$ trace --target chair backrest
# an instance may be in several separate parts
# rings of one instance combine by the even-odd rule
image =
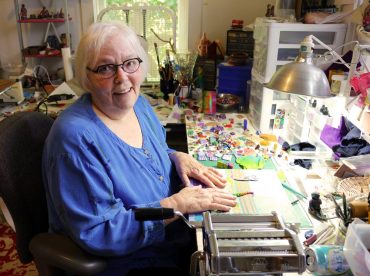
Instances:
[[[39,233],[48,231],[48,219],[46,198],[42,181],[41,167],[43,146],[46,138],[53,123],[53,119],[44,114],[36,112],[19,112],[7,118],[0,122],[0,197],[2,197],[13,219],[16,231],[16,246],[21,263],[29,263],[33,258],[28,248],[30,240],[34,236]]]

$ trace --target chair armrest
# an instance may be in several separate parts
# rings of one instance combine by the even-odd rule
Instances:
[[[80,248],[68,237],[62,235],[51,233],[41,233],[32,238],[30,245],[30,250],[35,259],[40,265],[44,265],[59,268],[77,275],[91,275],[103,271],[106,265],[106,260],[102,257],[91,255]]]

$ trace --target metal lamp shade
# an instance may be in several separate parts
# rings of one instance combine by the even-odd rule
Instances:
[[[309,63],[304,62],[300,61],[296,61],[286,64],[278,69],[274,74],[269,82],[265,84],[267,88],[278,91],[306,96],[319,97],[319,98],[332,97],[330,88],[327,77],[322,70]]]

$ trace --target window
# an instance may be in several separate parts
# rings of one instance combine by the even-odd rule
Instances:
[[[106,20],[112,19],[125,21],[127,23],[135,29],[137,33],[145,37],[148,44],[148,50],[150,62],[150,70],[147,79],[148,82],[159,82],[158,65],[154,43],[158,44],[159,61],[164,61],[166,58],[166,50],[171,48],[169,44],[159,40],[160,38],[166,41],[172,40],[175,42],[174,49],[187,49],[188,40],[187,29],[187,4],[188,0],[104,0],[95,0],[94,10],[96,20],[98,14],[107,7],[111,6],[115,4],[118,5],[135,4],[139,3],[154,6],[158,6],[158,10],[163,8],[173,10],[166,13],[151,10],[145,11],[145,15],[143,18],[142,11],[133,10],[129,16],[128,11],[113,11],[110,15],[106,14]],[[173,27],[170,13],[174,15],[176,24]],[[154,30],[158,37],[153,33],[150,29]],[[176,30],[173,36],[174,27]]]

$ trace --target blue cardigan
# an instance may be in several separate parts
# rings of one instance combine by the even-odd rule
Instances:
[[[140,95],[134,107],[143,134],[143,144],[141,148],[136,148],[127,144],[118,137],[97,117],[92,108],[91,95],[85,94],[58,117],[47,139],[43,157],[43,177],[47,195],[49,216],[50,230],[68,235],[83,248],[93,254],[112,257],[109,269],[118,269],[121,275],[131,268],[141,268],[149,266],[174,266],[176,262],[176,252],[182,244],[189,242],[180,233],[187,230],[185,225],[179,221],[172,223],[171,227],[165,227],[163,221],[153,221],[139,222],[135,220],[133,209],[137,207],[160,207],[160,200],[171,195],[179,190],[180,182],[168,155],[172,150],[168,148],[165,139],[165,131],[146,99]]]

